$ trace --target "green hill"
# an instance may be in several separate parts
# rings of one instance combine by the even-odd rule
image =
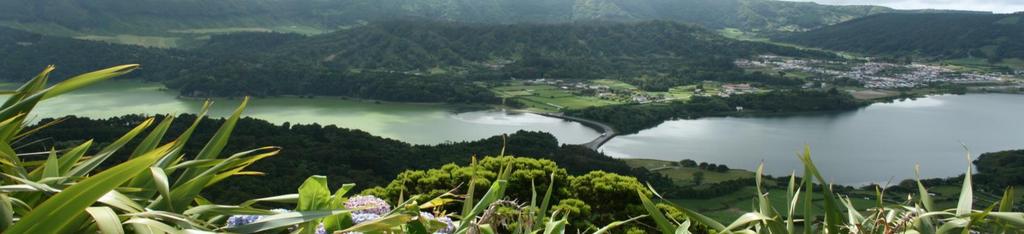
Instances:
[[[784,41],[798,44],[835,50],[850,51],[876,55],[914,55],[943,58],[982,58],[994,61],[1010,58],[1024,58],[1024,13],[1006,14],[937,13],[932,14],[883,14],[862,18],[808,32],[795,34],[780,39]]]
[[[763,0],[431,0],[245,0],[136,0],[129,4],[116,0],[7,0],[0,3],[0,23],[46,33],[80,36],[96,34],[107,35],[125,34],[142,35],[161,35],[176,38],[192,33],[201,33],[248,31],[296,31],[314,33],[322,29],[334,29],[370,22],[404,19],[421,19],[476,23],[559,23],[579,21],[624,21],[667,20],[696,23],[712,28],[737,28],[753,31],[801,31],[877,13],[893,11],[889,8],[870,6],[830,6],[807,3]]]
[[[189,96],[226,96],[321,95],[344,96],[393,101],[493,103],[496,99],[490,91],[471,82],[516,78],[616,79],[637,84],[644,82],[646,88],[670,87],[699,80],[743,80],[747,74],[733,64],[734,59],[767,53],[798,57],[827,57],[831,54],[761,43],[732,40],[700,27],[664,21],[632,23],[600,23],[497,25],[395,21],[364,26],[316,36],[275,33],[243,33],[214,36],[204,44],[192,49],[158,49],[37,35],[16,30],[0,29],[0,50],[9,56],[0,59],[0,78],[11,80],[31,76],[37,71],[24,69],[62,63],[68,75],[88,68],[121,63],[151,64],[140,74],[144,79],[163,82]]]

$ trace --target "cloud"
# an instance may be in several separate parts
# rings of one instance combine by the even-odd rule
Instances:
[[[988,11],[1000,13],[1008,13],[1024,11],[1024,0],[790,0],[793,1],[816,2],[822,4],[849,5],[876,5],[885,6],[897,9],[944,9],[959,10]]]

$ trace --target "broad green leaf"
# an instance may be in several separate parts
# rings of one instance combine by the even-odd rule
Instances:
[[[96,224],[101,232],[107,234],[123,234],[124,232],[122,226],[121,221],[117,214],[109,207],[102,206],[100,207],[90,207],[86,208],[86,212],[93,218]]]
[[[310,211],[327,209],[330,204],[331,196],[328,186],[326,176],[310,176],[305,181],[298,189],[299,199],[296,209],[296,211]],[[316,228],[319,222],[310,222],[305,224],[305,228],[302,229],[301,233],[311,234]]]
[[[172,146],[168,144],[137,158],[115,166],[77,183],[52,196],[29,213],[7,231],[9,233],[53,233],[62,229],[71,222],[74,217],[79,215],[88,207],[100,198],[120,185],[128,181],[133,176],[144,171],[165,153]]]
[[[327,232],[337,231],[346,229],[355,224],[351,221],[351,216],[348,212],[344,214],[326,217],[323,220],[324,227]],[[345,208],[344,203],[348,200],[345,196],[348,192],[356,186],[356,184],[345,184],[332,195],[329,206],[326,208],[333,209],[340,209]]]

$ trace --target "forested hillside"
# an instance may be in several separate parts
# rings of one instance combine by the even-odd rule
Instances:
[[[915,55],[946,58],[984,58],[994,62],[1009,58],[1024,58],[1024,13],[1008,14],[945,13],[943,14],[884,14],[867,17],[804,33],[800,33],[781,38],[785,41],[810,46],[838,50],[859,52],[878,55]]]
[[[578,21],[637,21],[658,19],[697,23],[712,28],[730,27],[751,30],[776,31],[797,31],[810,29],[872,14],[893,11],[887,8],[870,6],[830,6],[807,3],[763,0],[452,0],[431,1],[411,0],[163,0],[139,0],[126,4],[118,0],[8,0],[0,2],[0,21],[27,23],[29,27],[46,28],[50,31],[109,34],[126,33],[134,34],[167,35],[174,31],[197,29],[251,27],[274,29],[293,27],[331,29],[368,22],[415,18],[432,20],[479,23],[558,23]]]
[[[207,192],[206,197],[213,200],[235,203],[254,198],[288,193],[294,190],[294,186],[266,186],[267,184],[286,185],[300,184],[311,174],[324,175],[331,178],[332,186],[339,186],[343,183],[358,182],[360,189],[386,185],[400,173],[407,170],[425,170],[451,163],[467,165],[473,156],[499,155],[502,150],[503,140],[501,136],[469,142],[461,142],[437,145],[413,145],[395,140],[374,136],[362,131],[332,126],[291,124],[275,125],[263,120],[243,118],[237,124],[225,152],[233,152],[260,146],[272,145],[288,149],[277,156],[265,159],[249,168],[257,171],[266,172],[266,176],[250,177],[234,177],[225,181],[219,186]],[[569,145],[559,145],[557,139],[547,133],[522,131],[508,136],[505,151],[506,155],[526,156],[547,159],[555,162],[573,175],[583,174],[595,170],[600,170],[633,176],[661,187],[671,185],[671,181],[657,174],[641,169],[633,169],[623,162],[581,146]],[[45,150],[52,146],[63,146],[80,144],[82,139],[92,139],[99,145],[109,144],[147,117],[134,115],[101,120],[67,116],[60,124],[41,130],[38,135],[43,137],[25,140],[29,142],[41,141],[25,147]],[[224,121],[211,119],[203,121],[193,136],[198,139],[209,139]],[[168,131],[184,131],[194,119],[195,115],[180,115]],[[104,165],[113,165],[123,161],[127,155],[116,155]],[[204,142],[191,142],[188,149],[201,150]],[[47,123],[52,119],[43,119],[40,123]],[[198,152],[185,152],[192,155]]]
[[[393,101],[474,103],[497,103],[495,95],[473,81],[517,78],[618,79],[652,89],[661,89],[699,80],[756,80],[768,83],[772,77],[754,76],[745,73],[733,64],[734,59],[760,54],[774,54],[797,57],[832,57],[832,54],[761,43],[732,40],[696,26],[664,21],[600,24],[585,23],[546,25],[470,25],[454,23],[396,21],[375,24],[314,36],[274,33],[244,33],[215,36],[202,46],[190,50],[148,48],[44,36],[8,29],[0,29],[0,50],[11,56],[0,57],[0,78],[10,80],[32,77],[36,71],[28,68],[57,64],[64,66],[54,79],[83,71],[87,68],[134,62],[147,65],[139,75],[144,79],[163,82],[187,96],[219,96],[332,95]]]

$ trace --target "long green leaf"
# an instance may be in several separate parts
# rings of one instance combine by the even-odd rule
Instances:
[[[153,118],[149,118],[103,149],[94,156],[81,164],[71,169],[62,183],[82,177],[97,168],[100,164],[106,160],[136,136],[153,123]],[[134,175],[126,177],[130,180]]]
[[[599,229],[593,233],[591,234],[602,234],[607,233],[613,229],[621,226],[635,221],[642,218],[647,217],[646,215],[642,215],[640,216],[635,217],[622,221],[615,221]]]
[[[839,207],[839,203],[837,198],[831,187],[825,179],[819,172],[816,167],[811,158],[810,148],[805,146],[805,150],[801,159],[806,169],[810,174],[805,174],[804,177],[815,177],[823,186],[824,208],[826,227],[830,233],[838,233],[843,225],[843,216]],[[806,196],[808,201],[813,196]]]
[[[11,233],[55,233],[62,229],[71,222],[74,217],[79,215],[88,207],[110,191],[127,181],[133,176],[144,171],[165,153],[172,146],[168,144],[137,158],[115,166],[71,186],[49,198],[24,217],[6,232]]]
[[[82,157],[86,153],[93,143],[93,140],[89,140],[73,148],[62,155],[59,159],[59,167],[61,175],[68,173],[71,169]]]
[[[474,207],[469,213],[463,214],[463,217],[459,226],[459,231],[464,230],[469,227],[469,225],[475,217],[477,215],[481,213],[491,205],[495,201],[499,199],[504,196],[505,190],[508,185],[508,181],[504,180],[496,180],[491,186],[488,191]]]
[[[545,220],[546,218],[547,212],[550,207],[550,203],[552,195],[554,188],[553,188],[555,181],[555,175],[553,171],[550,175],[549,185],[541,202],[539,209],[539,220]]]
[[[156,186],[157,191],[166,199],[170,198],[171,194],[169,186],[169,181],[165,172],[161,168],[157,167],[150,167],[151,178],[153,179]],[[168,211],[176,211],[175,207],[170,206]]]
[[[394,214],[371,221],[358,224],[342,231],[342,233],[349,233],[353,232],[362,233],[373,233],[384,232],[398,227],[411,221],[413,217],[409,215],[405,214]]]
[[[123,75],[131,72],[138,68],[139,64],[131,64],[127,65],[122,65],[83,74],[70,78],[62,82],[56,84],[50,88],[48,90],[43,98],[45,100],[92,84],[115,77]]]
[[[158,146],[160,142],[163,138],[167,130],[175,118],[167,114],[160,123],[139,143],[131,155],[131,157],[134,157],[150,151]]]
[[[6,193],[0,193],[0,230],[5,230],[13,224],[14,218],[14,209],[12,203],[12,198],[8,197]]]
[[[965,216],[970,214],[973,208],[973,199],[972,176],[973,172],[970,164],[971,160],[971,154],[967,147],[963,146],[966,152],[967,151],[966,155],[968,166],[966,172],[959,199],[957,204],[956,211],[956,216]]]
[[[1000,205],[999,210],[1001,212],[1012,212],[1014,205],[1014,198],[1015,194],[1014,187],[1010,186],[1004,192],[1004,194],[1000,201]]]
[[[643,191],[638,189],[637,193],[645,210],[647,211],[649,215],[654,221],[660,231],[664,234],[671,234],[675,232],[676,227],[672,225],[668,219],[664,215],[649,198]]]
[[[920,166],[916,164],[915,169],[915,179],[918,187],[919,193],[919,198],[924,207],[926,211],[934,211],[934,204],[928,191],[921,181],[920,174]]]
[[[329,216],[350,212],[347,210],[340,210],[310,211],[299,211],[283,213],[266,217],[249,224],[224,229],[225,231],[237,233],[255,233],[287,227],[297,224],[307,222]]]
[[[474,203],[475,183],[477,179],[477,161],[476,156],[471,157],[470,170],[471,168],[469,183],[468,181],[468,186],[467,193],[465,197],[462,212],[462,214],[469,214],[472,211]],[[463,215],[463,219],[466,219],[465,215]]]
[[[232,114],[221,126],[195,158],[196,160],[213,159],[218,157],[223,149],[225,147],[236,124],[247,105],[250,98],[246,97]],[[189,168],[183,173],[175,183],[175,187],[187,181],[191,180],[200,174],[202,170],[198,168]]]

